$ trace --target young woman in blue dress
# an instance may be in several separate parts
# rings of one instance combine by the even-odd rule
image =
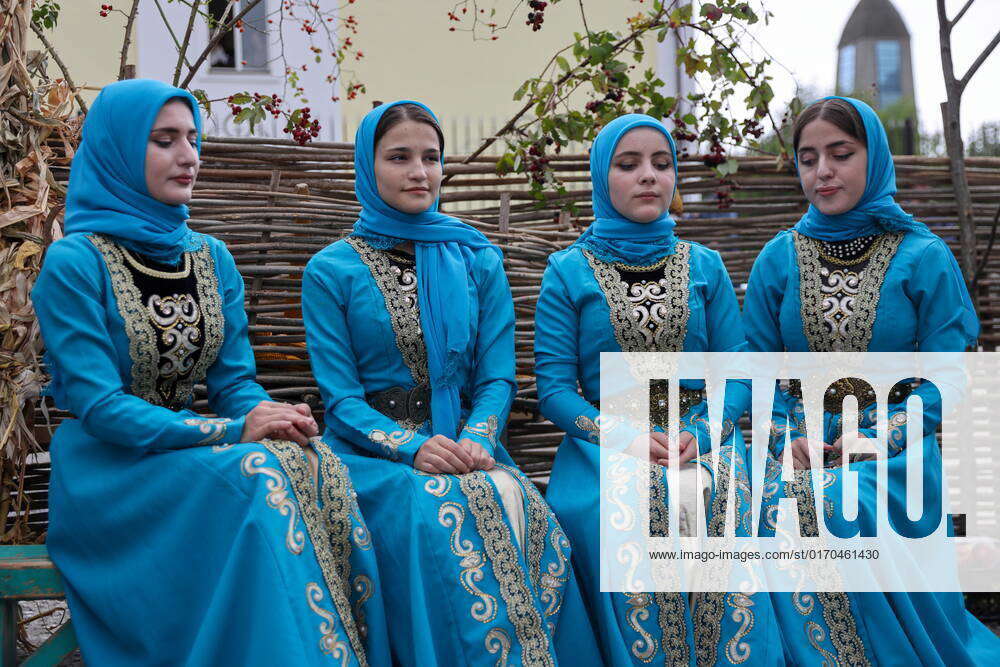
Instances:
[[[737,299],[720,254],[702,245],[677,238],[669,208],[677,185],[676,153],[672,137],[660,121],[638,113],[619,117],[602,129],[592,147],[590,161],[595,221],[572,246],[549,257],[536,310],[535,358],[540,412],[567,433],[556,455],[547,497],[574,546],[573,559],[605,665],[680,664],[778,664],[782,656],[766,594],[722,593],[695,594],[691,605],[686,594],[658,592],[614,593],[600,591],[600,388],[601,352],[741,351],[745,343]],[[711,471],[704,382],[681,382],[679,459],[670,461],[665,432],[667,423],[665,386],[651,388],[651,433],[647,435],[650,467],[650,529],[666,536],[668,476],[666,466],[680,466],[684,478],[701,462]],[[749,386],[733,382],[727,388],[719,466],[722,481],[733,468],[740,517],[750,505],[744,443],[734,425],[749,404]],[[720,482],[712,495],[712,506],[729,488]],[[750,534],[749,526],[740,526],[736,534]],[[709,518],[723,515],[709,510]]]
[[[753,265],[743,311],[749,346],[752,351],[961,352],[974,345],[980,326],[955,258],[945,242],[897,205],[895,171],[885,131],[876,113],[863,101],[830,96],[807,107],[796,122],[793,140],[800,181],[810,207],[794,227],[780,233],[765,246]],[[991,665],[1000,663],[1000,640],[965,610],[961,593],[771,593],[789,663],[890,664]],[[771,504],[784,497],[797,499],[800,512],[813,506],[816,491],[808,481],[810,452],[804,425],[800,386],[789,386],[777,395],[786,404],[775,412],[764,484],[764,503]],[[857,396],[860,414],[859,434],[875,438],[877,412],[874,397],[850,382],[839,385],[825,400],[822,441],[827,447],[823,477],[826,524],[848,535],[841,511],[837,511],[845,475],[840,453],[842,426],[839,405],[848,393]],[[923,406],[925,494],[940,488],[940,452],[933,433],[942,409],[932,385],[897,385],[888,407],[888,475],[906,475],[907,458],[906,401],[911,393],[920,397]],[[875,460],[851,462],[860,486],[859,522],[873,531],[876,519],[877,477]],[[794,481],[780,483],[779,458],[787,445],[797,471]],[[903,485],[890,487],[888,503],[907,503]],[[806,510],[803,529],[817,534],[816,512]],[[764,531],[774,531],[773,512],[763,511]]]
[[[51,394],[57,406],[73,414],[57,428],[52,443],[48,549],[65,582],[72,618],[85,661],[95,665],[251,665],[390,664],[374,553],[345,467],[315,435],[316,425],[307,406],[275,403],[255,381],[255,363],[247,335],[243,281],[224,243],[187,228],[188,204],[198,172],[201,124],[197,101],[188,92],[151,80],[129,80],[104,87],[88,113],[71,169],[64,236],[49,247],[32,296],[46,348]],[[214,419],[190,411],[194,385],[204,382]]]
[[[540,494],[515,465],[500,440],[515,392],[514,310],[500,251],[479,230],[437,210],[444,137],[430,109],[414,101],[383,104],[364,117],[355,139],[356,194],[362,208],[352,234],[320,251],[307,265],[303,282],[303,309],[310,359],[327,410],[324,440],[350,466],[361,506],[371,526],[380,566],[394,659],[405,665],[568,664],[595,663],[596,653],[572,574],[569,542]]]

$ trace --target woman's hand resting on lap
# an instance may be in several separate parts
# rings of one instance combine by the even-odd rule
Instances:
[[[245,423],[241,438],[241,442],[256,442],[263,438],[273,438],[291,440],[304,447],[309,444],[309,438],[318,435],[318,427],[312,416],[311,410],[307,404],[292,405],[270,401],[262,401],[246,415]]]

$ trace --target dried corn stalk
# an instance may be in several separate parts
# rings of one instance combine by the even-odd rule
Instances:
[[[30,509],[24,487],[27,457],[40,449],[33,432],[32,415],[44,379],[39,364],[41,341],[29,293],[39,270],[45,245],[61,236],[61,216],[65,192],[52,175],[52,167],[68,165],[78,138],[79,122],[70,118],[74,112],[72,92],[62,80],[51,81],[44,75],[43,58],[36,52],[27,52],[26,45],[32,6],[31,0],[0,0],[0,365],[0,514],[5,521],[0,543],[20,543],[40,538],[27,530],[27,514]]]

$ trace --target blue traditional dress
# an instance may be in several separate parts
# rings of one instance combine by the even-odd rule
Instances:
[[[738,351],[745,347],[738,304],[729,276],[718,253],[696,243],[675,239],[670,214],[643,225],[624,218],[612,206],[608,189],[608,173],[616,145],[625,133],[637,127],[654,127],[665,134],[676,157],[672,139],[662,124],[647,116],[635,114],[618,118],[602,130],[590,151],[595,221],[574,245],[549,257],[536,310],[535,358],[540,412],[566,432],[555,459],[547,497],[574,546],[573,560],[606,665],[677,664],[775,664],[782,657],[766,594],[696,594],[692,610],[686,595],[678,593],[604,593],[600,592],[599,527],[600,502],[599,409],[601,352]],[[734,469],[741,515],[750,506],[744,443],[732,426],[749,404],[749,387],[738,383],[727,387],[719,483],[713,498],[725,498],[731,465]],[[701,457],[692,462],[712,470],[704,383],[681,382],[681,428],[696,435]],[[650,529],[660,535],[667,535],[667,469],[654,464],[651,468]],[[665,385],[651,388],[651,420],[657,429],[666,430]],[[737,526],[737,535],[749,535],[750,526]]]
[[[499,440],[515,393],[514,308],[499,252],[481,233],[432,207],[422,214],[405,214],[390,207],[379,196],[374,174],[374,134],[383,112],[398,102],[379,106],[365,117],[356,135],[356,192],[363,209],[352,235],[325,248],[308,263],[303,280],[303,310],[310,356],[326,409],[325,441],[351,468],[359,500],[372,529],[388,616],[392,619],[391,645],[397,661],[411,665],[557,664],[557,645],[566,643],[558,658],[597,655],[572,575],[570,543],[534,485],[519,471]],[[428,438],[436,434],[474,440],[497,460],[495,469],[459,475],[426,473],[413,467],[415,454]],[[406,239],[414,241],[415,256],[393,248]]]
[[[84,658],[92,665],[390,665],[373,547],[344,464],[317,438],[311,462],[298,444],[286,441],[239,442],[246,414],[269,395],[257,384],[243,301],[243,281],[224,243],[186,228],[187,206],[169,206],[150,197],[145,184],[144,161],[150,129],[163,103],[178,97],[190,104],[200,132],[198,105],[190,93],[153,81],[133,80],[106,86],[90,109],[71,171],[65,237],[50,247],[32,296],[43,336],[54,402],[74,415],[59,426],[52,441],[48,548],[65,581],[70,609]],[[187,409],[197,383],[205,383],[214,418],[205,418]]]
[[[942,240],[902,210],[895,202],[895,173],[886,135],[877,115],[863,102],[843,97],[859,111],[868,137],[867,187],[855,208],[839,216],[826,216],[812,206],[794,228],[780,233],[764,247],[753,266],[743,311],[751,351],[944,351],[961,352],[974,343],[979,325],[954,255]],[[1000,665],[1000,640],[965,610],[961,593],[776,593],[771,594],[788,661],[795,664]],[[819,534],[808,470],[796,471],[794,481],[781,483],[779,457],[786,443],[805,434],[800,387],[782,387],[774,417],[764,483],[764,503],[771,506],[783,497],[797,498],[805,532]],[[924,440],[925,504],[940,498],[930,495],[940,488],[940,452],[933,433],[941,408],[932,385],[901,385],[888,406],[889,476],[906,475],[906,397],[914,392],[924,404]],[[859,523],[869,529],[875,529],[876,461],[852,462],[860,483]],[[843,512],[835,509],[842,496],[843,467],[822,469],[825,522],[835,531],[844,530]],[[859,395],[860,434],[874,436],[877,406],[856,388],[845,384],[839,393]],[[842,433],[839,394],[825,411],[823,441],[831,445]],[[889,503],[906,503],[902,485],[890,486]],[[764,535],[774,530],[773,513],[762,511]]]

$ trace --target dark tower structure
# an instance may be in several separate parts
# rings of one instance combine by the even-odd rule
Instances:
[[[905,118],[892,118],[888,124],[895,151],[913,152],[912,137],[915,125],[914,86],[909,31],[891,0],[860,0],[851,15],[842,33],[838,46],[837,85],[838,94],[858,96],[870,100],[880,111],[908,101],[909,112]]]

